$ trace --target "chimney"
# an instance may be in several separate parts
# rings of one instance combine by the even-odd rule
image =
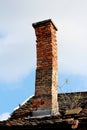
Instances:
[[[34,104],[36,101],[37,106],[37,110],[33,112],[33,115],[43,115],[54,114],[58,113],[58,98],[57,100],[58,94],[58,67],[57,50],[57,46],[56,33],[57,29],[55,25],[51,19],[49,19],[35,23],[32,24],[32,25],[34,28],[35,29],[36,41],[37,61],[36,73],[35,90],[35,99]]]

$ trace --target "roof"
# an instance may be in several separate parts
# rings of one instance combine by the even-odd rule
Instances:
[[[33,99],[34,98],[35,98],[34,96],[32,97],[28,100],[22,105],[20,105],[20,107],[12,112],[11,116],[6,122],[1,123],[1,125],[4,123],[4,125],[9,126],[17,126],[15,125],[22,126],[31,126],[29,127],[38,126],[44,126],[48,124],[49,125],[56,124],[54,125],[68,124],[73,125],[73,122],[77,121],[78,122],[79,120],[80,124],[85,124],[83,123],[87,124],[86,121],[87,123],[87,92],[75,92],[71,93],[62,93],[58,94],[59,109],[59,113],[61,114],[53,115],[47,115],[35,117],[32,116],[32,111],[35,110],[35,106],[34,108],[31,103]]]

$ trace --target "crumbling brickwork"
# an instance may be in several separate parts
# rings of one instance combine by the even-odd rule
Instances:
[[[53,113],[58,111],[57,93],[58,89],[58,68],[57,59],[58,61],[57,46],[56,33],[57,29],[55,25],[54,24],[51,19],[43,21],[36,23],[34,23],[33,26],[35,30],[36,38],[36,42],[37,60],[36,77],[35,88],[35,92],[36,102],[40,100],[43,101],[42,105],[39,105],[41,106],[36,109],[47,110],[51,110]]]

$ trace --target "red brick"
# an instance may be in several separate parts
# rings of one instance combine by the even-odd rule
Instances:
[[[34,22],[33,26],[35,30],[36,39],[37,45],[36,43],[37,55],[37,64],[36,73],[35,90],[35,101],[37,105],[38,103],[39,105],[38,101],[42,99],[43,99],[44,103],[44,104],[38,106],[38,105],[37,106],[37,109],[42,109],[40,110],[47,109],[52,109],[50,110],[54,111],[58,109],[57,95],[58,85],[58,76],[57,57],[57,46],[56,33],[57,29],[53,23],[52,20],[46,20],[46,21],[35,23]]]

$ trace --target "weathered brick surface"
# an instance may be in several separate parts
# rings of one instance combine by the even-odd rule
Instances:
[[[52,21],[53,20],[47,20],[45,21],[33,24],[34,30],[35,28],[36,39],[37,45],[36,43],[37,55],[37,61],[36,76],[35,93],[36,99],[39,100],[38,96],[44,100],[44,104],[37,108],[40,109],[50,109],[54,111],[56,111],[58,108],[57,96],[58,84],[58,73],[57,56],[57,47],[56,32],[57,30],[55,26]]]

